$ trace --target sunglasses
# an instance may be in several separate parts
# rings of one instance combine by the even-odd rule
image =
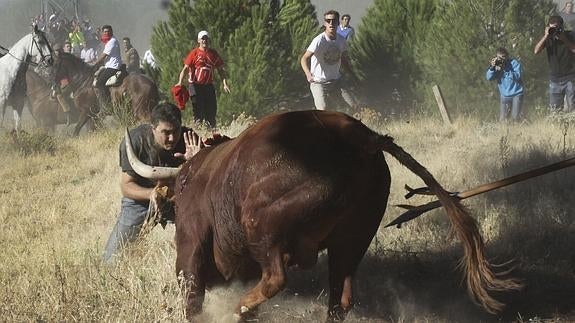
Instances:
[[[204,36],[200,39],[205,40],[209,40],[209,37],[208,36]]]
[[[337,19],[332,19],[326,18],[328,19],[324,19],[325,22],[329,24],[333,24],[338,25],[339,23]]]

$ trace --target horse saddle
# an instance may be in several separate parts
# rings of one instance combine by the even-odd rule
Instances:
[[[118,86],[122,84],[123,80],[128,74],[125,64],[121,64],[120,69],[106,81],[105,86],[109,87],[113,87]],[[105,68],[106,67],[102,66],[95,72],[94,77],[93,86],[96,86],[96,81],[97,83],[98,76]]]

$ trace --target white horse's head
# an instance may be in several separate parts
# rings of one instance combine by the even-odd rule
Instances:
[[[26,61],[31,60],[35,63],[40,64],[44,64],[48,66],[52,65],[53,61],[52,53],[53,53],[52,49],[48,41],[44,32],[38,29],[37,25],[33,25],[33,29],[30,35],[30,43],[28,51],[28,57],[26,57]]]

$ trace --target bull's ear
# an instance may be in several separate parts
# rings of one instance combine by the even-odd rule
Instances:
[[[32,28],[34,33],[37,34],[38,34],[39,31],[38,26],[36,23],[33,23],[32,26],[33,26]]]

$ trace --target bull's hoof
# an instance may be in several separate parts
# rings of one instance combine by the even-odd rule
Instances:
[[[345,310],[342,306],[336,306],[332,308],[332,309],[328,311],[328,316],[325,323],[329,323],[340,322],[344,321],[349,310]]]
[[[234,320],[235,318],[237,322],[249,322],[253,321],[257,319],[257,307],[252,309],[244,305],[239,308],[239,313],[234,313]]]

